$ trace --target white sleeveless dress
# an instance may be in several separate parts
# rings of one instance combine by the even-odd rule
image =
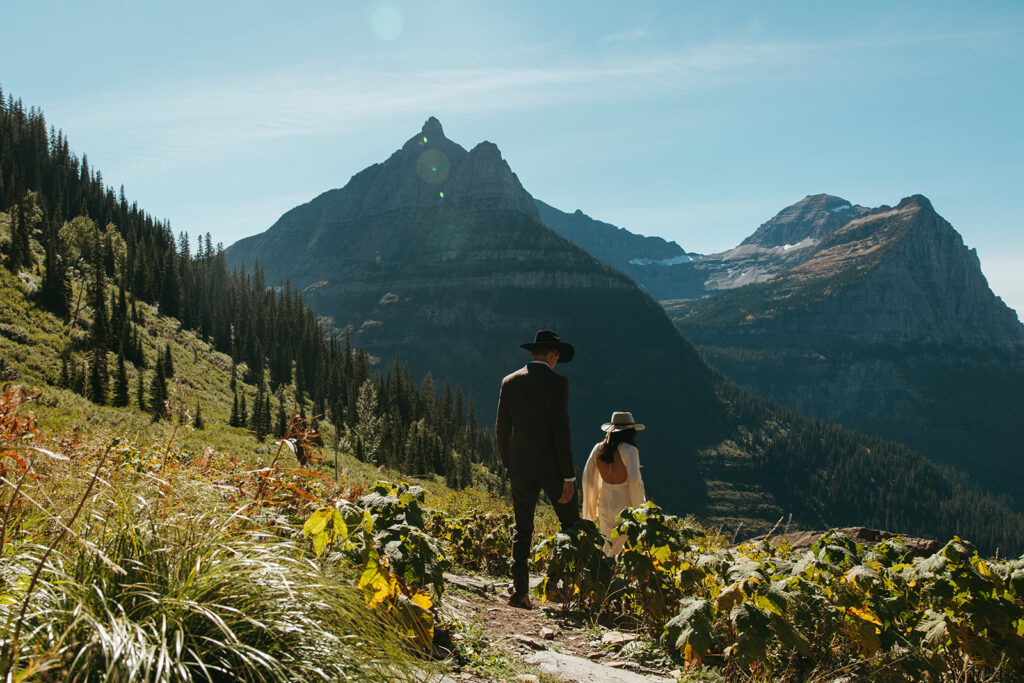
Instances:
[[[606,540],[604,551],[609,558],[620,552],[625,543],[625,537],[621,536],[611,540],[610,536],[616,525],[619,513],[625,508],[639,506],[646,502],[645,492],[640,470],[638,449],[634,445],[623,443],[619,445],[618,452],[627,470],[627,479],[621,484],[609,484],[601,478],[597,463],[601,441],[594,448],[585,466],[582,477],[583,507],[582,518],[598,522],[600,529]]]

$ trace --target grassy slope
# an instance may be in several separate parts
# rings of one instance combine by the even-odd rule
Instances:
[[[192,412],[200,405],[206,429],[198,430],[186,425],[177,428],[168,421],[153,422],[151,416],[138,410],[135,400],[138,372],[131,363],[126,363],[131,399],[130,408],[100,406],[59,386],[61,351],[70,344],[79,363],[83,357],[88,311],[79,316],[86,322],[71,331],[68,325],[34,305],[26,295],[35,285],[28,274],[23,275],[28,285],[0,267],[0,355],[8,371],[5,379],[42,392],[32,409],[44,434],[62,435],[74,431],[81,439],[100,443],[116,437],[127,440],[140,450],[161,453],[172,440],[175,450],[195,458],[208,449],[219,456],[257,465],[270,461],[277,447],[272,439],[259,443],[248,429],[227,426],[233,401],[230,386],[231,358],[216,351],[190,331],[182,330],[175,319],[160,316],[154,307],[141,303],[135,304],[144,324],[143,346],[149,368],[144,379],[147,392],[157,354],[165,344],[170,345],[177,382],[169,382],[172,409],[178,408]],[[313,468],[351,485],[370,483],[382,478],[396,481],[409,478],[400,472],[380,469],[356,459],[343,443],[339,452],[329,446],[335,443],[335,427],[326,420],[320,423],[324,443],[323,460]],[[428,506],[450,512],[464,512],[468,510],[510,511],[509,502],[474,486],[458,491],[448,488],[441,477],[414,480],[428,491]],[[538,533],[549,533],[556,525],[552,511],[544,509],[538,521]],[[239,381],[240,389],[248,393],[250,409],[257,388]],[[109,354],[111,377],[116,373],[115,357]],[[491,476],[478,468],[476,476],[482,479]]]

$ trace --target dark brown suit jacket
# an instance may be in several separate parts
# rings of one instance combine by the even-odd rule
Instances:
[[[536,479],[542,481],[564,480],[575,476],[571,450],[568,403],[569,385],[568,379],[552,371],[546,364],[534,362],[503,378],[500,390],[495,430],[499,455],[511,479]]]

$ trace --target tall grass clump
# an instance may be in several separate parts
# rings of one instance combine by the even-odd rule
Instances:
[[[291,538],[297,532],[284,520],[269,528],[214,494],[219,489],[199,479],[178,476],[182,470],[151,468],[115,440],[98,449],[69,446],[64,454],[41,447],[33,416],[19,409],[36,397],[16,387],[5,387],[0,399],[0,671],[1,681],[269,681],[402,680],[418,669],[397,624],[367,607],[361,591],[343,576],[327,576]]]
[[[410,658],[391,629],[367,608],[360,592],[323,574],[290,542],[265,532],[246,532],[247,520],[176,514],[164,516],[148,502],[120,499],[113,513],[95,520],[79,532],[80,542],[59,551],[35,543],[9,544],[0,583],[0,622],[9,625],[16,619],[32,574],[49,551],[25,611],[16,653],[7,637],[0,648],[7,676],[12,679],[67,680],[168,681],[401,680]]]

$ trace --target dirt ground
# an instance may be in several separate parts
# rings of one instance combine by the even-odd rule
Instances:
[[[455,624],[455,644],[462,653],[462,665],[453,657],[450,661],[449,676],[459,681],[528,680],[551,681],[561,679],[545,674],[538,674],[526,660],[527,656],[539,650],[549,650],[579,657],[613,668],[655,677],[676,678],[680,674],[670,662],[652,662],[644,654],[649,651],[641,635],[596,624],[588,615],[566,613],[559,604],[539,605],[536,599],[532,611],[507,606],[508,582],[447,574],[442,616]],[[502,671],[500,666],[488,669],[488,658],[511,659],[514,671]]]

